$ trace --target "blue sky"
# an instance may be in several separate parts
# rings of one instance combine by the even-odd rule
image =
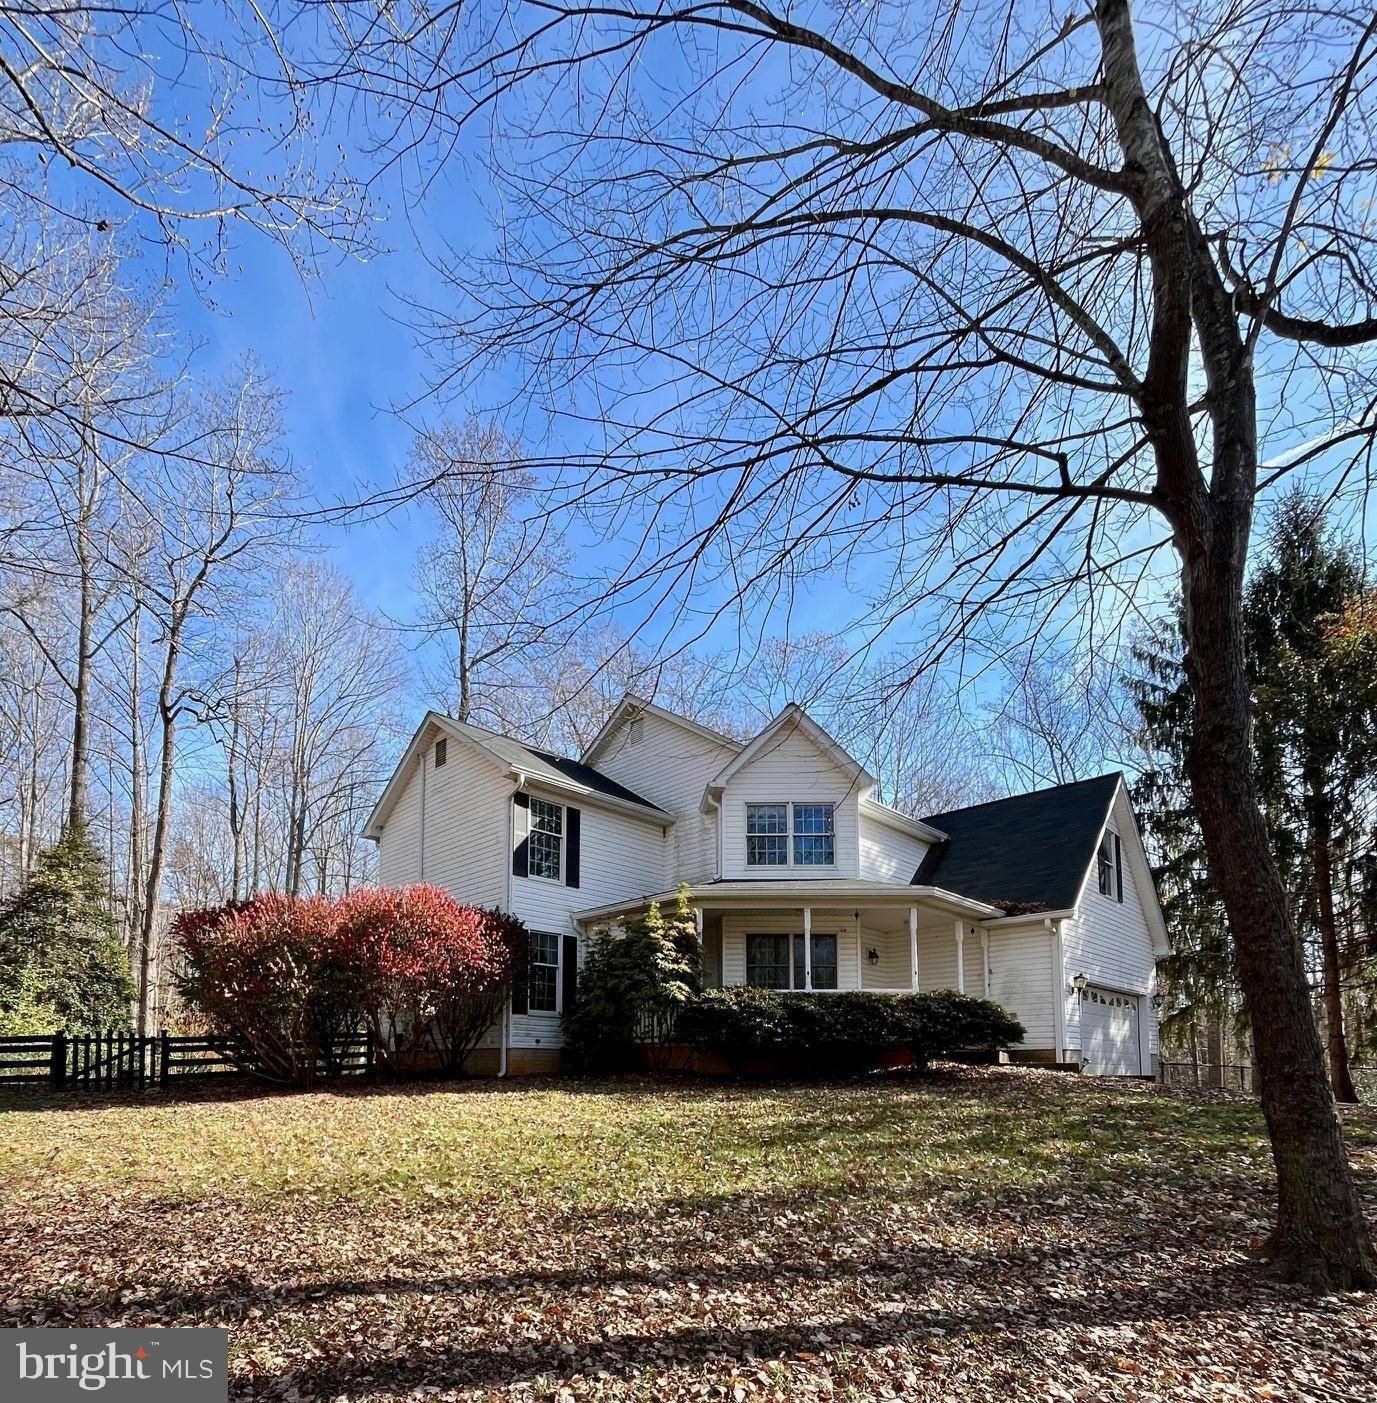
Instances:
[[[286,414],[290,450],[321,501],[353,500],[390,481],[405,462],[413,429],[393,408],[412,402],[425,385],[430,367],[403,315],[396,293],[444,306],[450,296],[423,253],[448,244],[461,251],[486,242],[487,227],[481,160],[461,148],[423,201],[410,200],[397,183],[378,192],[385,218],[376,232],[383,251],[368,262],[336,257],[315,280],[303,281],[285,252],[264,238],[241,232],[236,236],[230,274],[208,289],[215,305],[205,304],[180,280],[173,311],[179,327],[203,346],[196,363],[205,374],[226,368],[247,351],[257,355],[287,393]],[[415,553],[428,534],[423,511],[400,509],[383,520],[322,528],[317,540],[332,560],[354,580],[365,603],[393,618],[406,619],[413,607],[410,582]],[[825,589],[811,589],[795,601],[789,624],[795,632],[845,627],[849,607],[860,612],[860,592],[883,577],[883,562],[871,558],[851,585],[856,597],[843,603]],[[487,410],[483,400],[419,406],[411,421]],[[494,403],[505,398],[501,384],[492,386]],[[628,609],[621,622],[632,626],[639,618]],[[606,555],[585,550],[583,558],[597,562]],[[576,435],[578,431],[566,423],[560,431]]]

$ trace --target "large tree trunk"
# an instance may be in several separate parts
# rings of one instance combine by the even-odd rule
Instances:
[[[1316,893],[1316,911],[1321,940],[1324,1003],[1330,1080],[1334,1098],[1343,1103],[1356,1104],[1358,1100],[1351,1073],[1344,1023],[1338,926],[1333,893],[1333,838],[1328,805],[1313,785],[1310,809],[1310,842]]]
[[[1237,306],[1220,278],[1210,243],[1196,222],[1155,108],[1144,89],[1128,0],[1097,0],[1095,18],[1102,39],[1105,98],[1115,121],[1150,262],[1152,293],[1149,353],[1137,397],[1159,474],[1153,494],[1170,521],[1182,568],[1186,669],[1195,709],[1186,768],[1208,858],[1229,919],[1243,991],[1258,1038],[1255,1063],[1278,1176],[1278,1220],[1273,1245],[1282,1273],[1320,1289],[1352,1289],[1377,1284],[1377,1268],[1328,1082],[1300,948],[1255,792],[1250,737],[1250,697],[1242,625],[1245,570],[1258,477],[1253,351],[1240,332]],[[1198,392],[1189,372],[1196,347],[1205,371],[1212,448],[1208,474],[1201,463],[1193,408]]]
[[[1250,704],[1242,635],[1243,553],[1236,547],[1241,522],[1226,523],[1206,551],[1185,553],[1187,671],[1196,701],[1187,770],[1208,854],[1235,939],[1239,973],[1253,1027],[1266,1031],[1256,1041],[1255,1060],[1278,1180],[1278,1220],[1271,1245],[1283,1274],[1319,1289],[1365,1289],[1377,1284],[1377,1266],[1348,1161],[1342,1131],[1325,1073],[1325,1060],[1313,1013],[1300,943],[1292,922],[1256,795],[1250,749]]]

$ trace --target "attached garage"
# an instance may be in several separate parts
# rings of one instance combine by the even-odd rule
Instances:
[[[1140,996],[1094,985],[1086,985],[1080,992],[1082,1069],[1091,1074],[1135,1076],[1142,1072]]]

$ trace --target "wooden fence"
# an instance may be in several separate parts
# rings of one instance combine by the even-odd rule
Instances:
[[[45,1083],[54,1090],[134,1090],[189,1078],[254,1072],[252,1054],[230,1041],[197,1035],[173,1036],[166,1032],[144,1037],[122,1029],[95,1034],[0,1037],[0,1084]],[[374,1051],[371,1038],[366,1032],[330,1039],[318,1052],[316,1074],[323,1078],[364,1073],[373,1069]]]
[[[1218,1064],[1181,1061],[1164,1061],[1159,1064],[1159,1080],[1168,1087],[1204,1090],[1220,1090],[1251,1096],[1257,1095],[1259,1089],[1254,1067],[1249,1064]],[[1377,1069],[1370,1066],[1351,1067],[1351,1074],[1360,1103],[1377,1104]]]

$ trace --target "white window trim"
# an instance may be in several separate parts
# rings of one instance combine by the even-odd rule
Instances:
[[[538,795],[531,795],[531,809],[528,813],[527,854],[527,876],[532,880],[542,880],[563,887],[566,868],[566,849],[568,824],[567,811],[568,806],[552,800],[545,799]],[[532,871],[530,857],[530,840],[535,836],[534,806],[538,803],[560,810],[559,857],[558,872],[554,877]]]
[[[541,963],[543,968],[551,968],[555,969],[554,992],[554,1009],[537,1009],[531,1006],[530,997],[530,969],[536,962],[528,960],[527,985],[527,1017],[549,1017],[562,1015],[563,972],[562,967],[564,947],[564,941],[557,932],[539,930],[531,933],[553,937],[555,944],[555,960],[553,965]]]
[[[827,800],[812,800],[753,799],[743,801],[743,860],[746,867],[754,870],[769,871],[796,869],[802,871],[835,871],[837,867],[837,802]],[[795,805],[831,807],[833,822],[833,861],[829,863],[795,863],[794,858],[794,840],[796,835],[794,813]],[[787,832],[783,835],[752,835],[748,832],[750,807],[783,805],[787,812]],[[749,858],[749,841],[750,836],[784,836],[786,840],[786,862],[782,864],[752,863]],[[822,836],[805,834],[797,836]]]

